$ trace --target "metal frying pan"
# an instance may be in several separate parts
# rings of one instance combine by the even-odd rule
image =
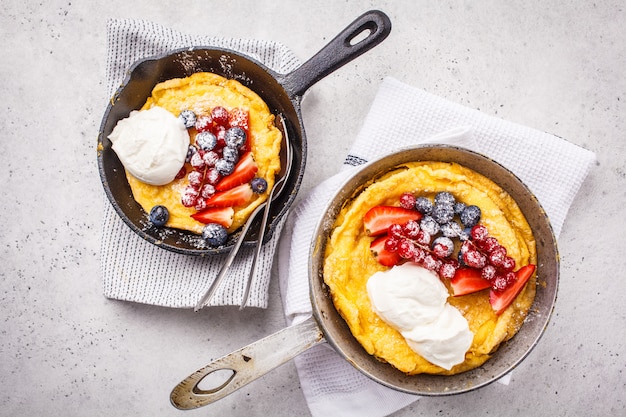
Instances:
[[[431,145],[405,149],[368,164],[347,180],[331,200],[318,224],[312,240],[309,264],[309,279],[313,316],[302,322],[289,327],[215,361],[191,375],[174,388],[170,399],[175,407],[185,409],[201,407],[225,396],[317,344],[326,341],[353,366],[375,381],[399,391],[428,396],[439,396],[457,394],[473,390],[495,381],[510,371],[526,357],[538,342],[548,324],[556,299],[559,276],[559,258],[556,243],[549,220],[538,201],[526,186],[512,173],[491,159],[471,151],[451,146]],[[346,323],[336,310],[323,278],[323,266],[325,246],[336,217],[344,204],[357,194],[370,182],[398,166],[411,161],[439,161],[456,162],[491,179],[505,190],[515,199],[533,230],[538,253],[537,270],[537,290],[535,299],[525,323],[512,339],[502,344],[489,360],[478,368],[452,376],[422,375],[409,376],[369,355],[352,335]],[[202,389],[198,386],[202,379],[216,371],[230,371],[229,378],[220,386],[210,389]]]
[[[183,77],[202,71],[212,72],[239,81],[257,93],[268,105],[272,113],[285,116],[289,136],[292,142],[294,156],[292,173],[280,198],[273,203],[265,239],[269,240],[277,224],[294,200],[304,173],[307,149],[305,132],[301,111],[301,101],[304,94],[313,84],[380,43],[390,34],[391,22],[383,12],[374,10],[367,12],[356,19],[316,54],[298,68],[287,74],[280,74],[266,67],[262,63],[231,50],[199,47],[181,49],[161,56],[141,60],[131,68],[127,77],[110,102],[103,117],[98,137],[98,161],[100,174],[106,194],[118,214],[131,229],[150,242],[174,252],[200,256],[229,252],[238,237],[238,233],[232,234],[224,246],[217,248],[207,248],[199,235],[175,229],[158,229],[150,226],[145,213],[133,198],[121,163],[112,149],[108,137],[118,121],[128,116],[131,111],[141,108],[155,85],[169,79]],[[243,245],[252,245],[257,239],[256,231],[260,228],[258,220]]]

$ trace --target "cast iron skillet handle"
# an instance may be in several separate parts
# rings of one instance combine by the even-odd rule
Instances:
[[[192,374],[176,386],[172,391],[170,397],[171,402],[177,409],[186,410],[202,407],[218,400],[224,397],[290,360],[299,354],[324,341],[323,335],[318,324],[312,316],[304,321],[286,328],[218,359]],[[211,389],[202,389],[197,387],[203,379],[215,371],[225,371],[231,375],[221,385]]]
[[[298,68],[285,76],[282,82],[283,86],[292,97],[301,96],[314,84],[323,78],[357,57],[376,46],[388,36],[391,30],[391,22],[387,15],[377,9],[365,13],[356,19],[316,54]],[[364,37],[357,42],[351,43],[360,35]]]

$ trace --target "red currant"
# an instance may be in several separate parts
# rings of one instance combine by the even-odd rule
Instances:
[[[384,248],[388,251],[392,252],[396,252],[398,248],[399,239],[398,238],[394,236],[389,236],[385,241]]]
[[[413,194],[409,193],[403,193],[400,197],[400,206],[406,209],[413,209],[415,208],[416,198]]]

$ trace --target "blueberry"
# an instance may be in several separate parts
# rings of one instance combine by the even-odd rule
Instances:
[[[192,157],[198,150],[195,145],[189,145],[186,157],[185,162],[189,163],[190,162]]]
[[[264,178],[256,177],[251,180],[251,185],[253,192],[260,194],[264,193],[267,189],[268,183],[267,185],[267,181]]]
[[[464,229],[459,233],[459,235],[458,236],[461,241],[466,241],[471,239],[471,228],[469,227]]]
[[[227,146],[223,148],[223,159],[226,159],[225,160],[236,164],[238,162],[239,158],[239,153],[238,149],[230,146]]]
[[[191,110],[182,110],[179,115],[179,119],[182,121],[186,128],[190,128],[194,126],[195,126],[196,120],[196,114]]]
[[[205,151],[209,151],[214,149],[217,143],[217,138],[213,133],[206,131],[197,134],[195,140],[198,148]]]
[[[243,146],[246,141],[246,133],[244,129],[238,126],[230,128],[225,132],[225,137],[224,139],[227,145],[234,148],[239,148]]]
[[[424,216],[421,221],[420,224],[421,229],[428,233],[428,234],[432,236],[436,234],[440,231],[440,225],[436,222],[434,218],[430,216]]]
[[[221,176],[225,176],[230,175],[234,170],[234,163],[226,160],[224,159],[220,159],[216,162],[215,167]]]
[[[467,205],[461,202],[456,202],[454,205],[454,213],[458,215],[460,215],[463,210],[464,210],[466,206]]]
[[[447,204],[436,204],[433,208],[431,215],[439,224],[445,224],[451,221],[454,217],[454,212],[453,205]]]
[[[150,210],[149,218],[153,225],[157,227],[163,227],[167,222],[169,218],[169,212],[167,208],[161,205],[156,205]]]
[[[442,206],[446,205],[450,206],[454,206],[456,200],[455,198],[451,193],[443,191],[445,192],[440,192],[435,195],[434,200],[435,205],[439,205]]]
[[[460,225],[455,221],[452,221],[441,225],[441,231],[444,237],[445,236],[451,238],[457,237],[462,233],[462,229]]]
[[[463,210],[460,215],[460,219],[465,227],[472,227],[477,224],[480,220],[481,216],[481,212],[480,208],[474,205],[470,205]]]
[[[416,199],[415,206],[416,210],[421,213],[425,215],[427,215],[431,213],[433,207],[433,203],[432,202],[429,198],[423,197],[417,197]]]
[[[202,236],[209,246],[214,247],[220,246],[224,244],[227,240],[228,236],[227,229],[223,226],[219,224],[215,223],[210,223],[205,225],[202,231]]]

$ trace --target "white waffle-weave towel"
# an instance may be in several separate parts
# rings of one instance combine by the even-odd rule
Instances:
[[[170,307],[191,308],[202,296],[219,271],[226,255],[205,258],[176,254],[157,247],[139,237],[121,220],[105,197],[101,254],[104,295],[109,298]],[[299,66],[299,60],[284,46],[275,42],[187,35],[148,21],[129,19],[109,20],[107,27],[108,51],[106,74],[107,93],[111,96],[123,80],[130,66],[139,59],[157,55],[175,49],[193,46],[205,46],[231,49],[251,57],[280,73],[287,73]],[[242,248],[231,267],[231,271],[217,291],[210,305],[238,305],[242,302],[245,285],[252,263],[253,248]],[[252,281],[248,306],[266,308],[268,303],[268,291],[272,261],[281,232],[281,225],[263,248],[256,275]]]
[[[309,293],[307,264],[309,245],[317,222],[329,200],[339,187],[355,170],[355,166],[375,159],[400,148],[426,142],[458,145],[485,154],[511,170],[531,189],[547,212],[557,238],[572,202],[595,160],[594,154],[565,140],[543,132],[499,119],[446,100],[388,77],[381,85],[360,132],[347,157],[342,171],[318,186],[292,210],[286,233],[279,246],[279,277],[286,315],[289,321],[296,322],[312,314]],[[321,344],[294,358],[303,390],[313,417],[381,417],[392,413],[417,400],[418,396],[398,392],[385,387],[369,379],[355,369],[326,344]],[[509,374],[501,379],[508,384]]]

